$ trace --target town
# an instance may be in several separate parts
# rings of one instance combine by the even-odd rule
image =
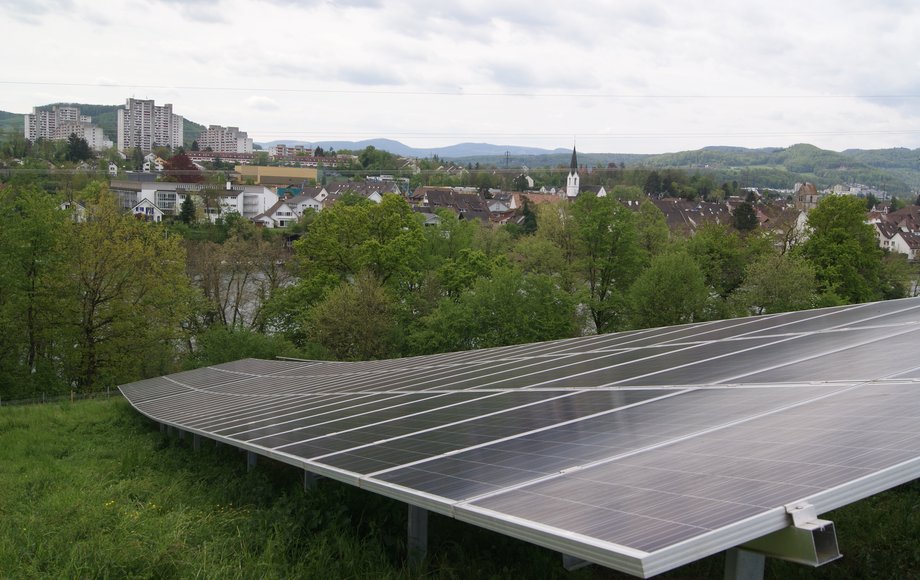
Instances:
[[[880,249],[905,255],[910,262],[916,261],[920,240],[918,206],[890,196],[885,191],[859,184],[836,184],[820,191],[813,183],[797,183],[786,189],[726,186],[716,194],[688,195],[674,190],[652,170],[640,175],[641,187],[617,187],[616,170],[579,164],[574,148],[568,168],[544,173],[538,188],[527,168],[494,167],[486,171],[438,160],[403,158],[384,153],[392,165],[363,172],[357,152],[338,152],[296,145],[276,144],[267,151],[255,150],[252,138],[235,126],[208,125],[185,149],[184,120],[169,103],[158,107],[154,101],[130,98],[117,111],[117,136],[114,142],[76,106],[35,107],[32,113],[24,116],[24,138],[29,144],[74,141],[87,152],[75,168],[88,172],[104,170],[122,209],[141,219],[156,222],[177,220],[185,203],[187,220],[215,222],[234,212],[262,228],[290,228],[308,212],[320,212],[348,194],[379,203],[387,192],[404,198],[429,226],[439,221],[438,212],[445,209],[461,219],[475,219],[494,226],[524,223],[524,205],[558,204],[586,192],[602,197],[611,194],[627,207],[636,210],[644,198],[661,211],[671,232],[691,234],[705,224],[731,225],[741,218],[737,208],[749,219],[749,225],[787,240],[800,239],[807,235],[806,215],[824,197],[838,194],[866,200],[866,222],[873,226]],[[84,210],[80,199],[67,199],[61,206],[73,210],[78,221]],[[430,181],[458,183],[452,186],[426,185]],[[94,163],[90,158],[90,150],[101,158]],[[581,185],[584,175],[593,185]]]

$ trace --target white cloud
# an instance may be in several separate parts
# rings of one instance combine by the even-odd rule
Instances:
[[[276,101],[270,98],[263,96],[250,96],[245,101],[246,105],[251,109],[259,111],[274,111],[279,110],[280,107]]]
[[[806,3],[784,0],[755,4],[728,1],[596,0],[567,4],[542,0],[465,0],[448,4],[408,0],[168,0],[116,2],[109,0],[0,0],[0,32],[9,46],[33,47],[38,32],[43,43],[4,63],[0,110],[26,111],[39,103],[37,89],[56,95],[50,100],[121,103],[129,95],[172,101],[176,111],[198,122],[239,126],[258,139],[310,137],[318,131],[350,137],[392,136],[420,146],[471,140],[551,147],[567,145],[578,134],[580,150],[659,151],[714,145],[782,146],[805,140],[826,147],[920,146],[920,59],[920,5],[906,1],[818,0]]]

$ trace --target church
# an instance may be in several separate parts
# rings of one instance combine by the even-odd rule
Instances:
[[[571,158],[570,166],[566,181],[566,185],[564,192],[560,192],[560,196],[571,201],[577,198],[579,194],[583,191],[580,184],[579,168],[577,158],[577,153],[574,145]],[[584,190],[594,193],[599,197],[606,197],[606,191],[603,186],[598,187],[589,187]]]

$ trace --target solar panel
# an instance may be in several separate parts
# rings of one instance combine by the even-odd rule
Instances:
[[[920,299],[901,300],[393,360],[349,363],[336,362],[243,360],[125,385],[120,389],[137,410],[159,422],[234,445],[395,498],[636,575],[650,576],[760,537],[790,524],[784,505],[805,502],[822,513],[920,476],[920,361],[915,354],[920,341]]]

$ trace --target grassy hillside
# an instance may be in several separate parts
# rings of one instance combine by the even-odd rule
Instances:
[[[437,515],[430,518],[430,556],[422,570],[404,564],[406,505],[334,481],[321,481],[315,492],[303,493],[299,470],[265,461],[248,474],[243,457],[232,448],[204,445],[201,453],[192,452],[187,443],[165,437],[121,399],[101,401],[0,408],[0,568],[4,577],[184,577],[237,578],[270,577],[335,578],[525,578],[621,579],[627,576],[594,566],[571,574],[563,571],[558,554]],[[920,553],[915,540],[920,534],[920,485],[913,483],[825,516],[835,522],[844,558],[817,570],[768,559],[767,578],[915,578],[920,567]],[[661,577],[674,579],[721,577],[723,559],[716,555]]]

